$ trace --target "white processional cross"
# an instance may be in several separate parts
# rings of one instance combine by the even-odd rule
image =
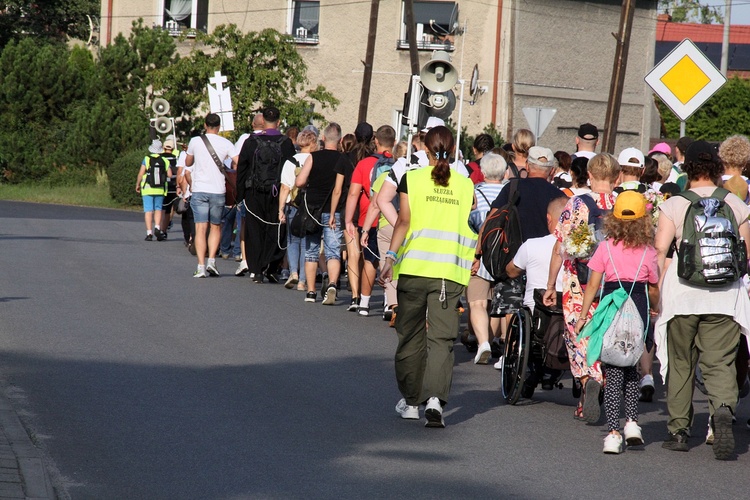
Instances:
[[[221,119],[221,131],[230,131],[234,130],[231,98],[229,87],[224,88],[223,84],[227,82],[227,77],[222,75],[220,71],[216,71],[213,78],[209,78],[208,88],[210,111],[219,115]]]

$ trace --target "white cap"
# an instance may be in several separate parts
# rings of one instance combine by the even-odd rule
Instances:
[[[644,156],[642,152],[636,148],[631,147],[625,149],[619,154],[618,159],[618,163],[622,166],[629,166],[643,168],[645,164],[645,160]]]
[[[548,168],[553,166],[556,160],[553,152],[551,149],[539,146],[532,146],[529,150],[528,154],[527,161],[539,166]]]
[[[163,152],[162,142],[157,139],[158,140],[153,140],[151,144],[148,149],[150,153],[154,154],[158,154]]]
[[[435,127],[441,126],[445,126],[445,123],[443,119],[437,117],[431,116],[430,116],[427,121],[425,127],[421,131],[426,132]]]

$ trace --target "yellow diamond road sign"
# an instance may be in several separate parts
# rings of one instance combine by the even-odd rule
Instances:
[[[662,61],[657,64],[645,78],[646,82],[680,119],[684,121],[696,111],[725,83],[726,79],[716,67],[692,41],[685,39],[666,56]]]

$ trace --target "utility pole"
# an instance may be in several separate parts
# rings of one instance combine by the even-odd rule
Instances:
[[[721,74],[726,77],[728,69],[728,58],[730,35],[731,12],[732,0],[725,0],[724,19],[724,23],[723,38],[721,56]]]
[[[367,118],[368,107],[374,57],[377,27],[377,22],[380,0],[372,0],[366,54],[366,58],[364,62],[364,71],[359,110],[358,123],[366,122]]]
[[[623,0],[618,34],[613,34],[617,41],[613,70],[604,128],[604,136],[602,144],[602,152],[614,153],[622,97],[627,64],[629,46],[635,9],[635,0]]]
[[[416,35],[416,25],[413,10],[413,0],[405,0],[404,3],[406,22],[407,32],[407,37],[409,45],[409,50],[411,69],[412,75],[420,75],[420,68]]]

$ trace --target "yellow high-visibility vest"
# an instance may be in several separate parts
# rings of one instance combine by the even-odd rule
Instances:
[[[433,278],[443,278],[466,286],[469,282],[471,266],[475,252],[477,235],[470,228],[468,220],[473,202],[474,187],[471,180],[452,170],[447,188],[435,184],[431,177],[433,166],[406,172],[409,203],[411,215],[410,226],[394,267],[394,280],[401,274]]]

